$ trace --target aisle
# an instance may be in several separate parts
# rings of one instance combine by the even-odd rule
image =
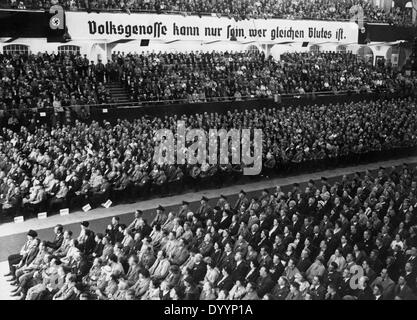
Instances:
[[[4,262],[0,262],[0,300],[13,300],[18,299],[10,296],[10,291],[15,288],[8,283],[4,277],[4,274],[7,274],[9,270],[7,261],[2,261]]]

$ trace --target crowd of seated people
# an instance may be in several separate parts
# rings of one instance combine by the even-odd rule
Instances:
[[[84,299],[115,300],[258,300],[336,300],[340,299],[377,300],[417,300],[417,222],[416,218],[417,194],[417,168],[405,165],[395,168],[379,168],[376,173],[366,172],[343,176],[331,184],[325,179],[318,181],[310,180],[304,189],[296,183],[285,192],[279,186],[272,190],[266,189],[250,199],[242,189],[234,202],[222,195],[217,201],[203,197],[197,210],[191,210],[188,202],[184,201],[177,211],[166,212],[160,205],[151,219],[146,219],[140,210],[136,211],[134,220],[128,225],[121,224],[118,216],[113,218],[105,230],[93,230],[87,221],[81,223],[81,230],[71,230],[57,224],[54,237],[52,241],[38,239],[36,231],[30,230],[27,241],[20,253],[9,256],[10,272],[6,275],[14,288],[11,295],[27,300],[44,299],[61,300]]]
[[[244,164],[232,164],[231,143],[229,147],[229,164],[210,164],[209,157],[205,164],[157,164],[154,157],[160,142],[154,138],[155,131],[161,128],[172,129],[175,137],[178,119],[183,120],[187,129],[200,128],[207,132],[211,129],[262,129],[262,150],[263,172],[268,175],[279,172],[289,164],[302,165],[309,162],[315,166],[326,161],[336,162],[340,159],[350,159],[351,163],[356,161],[356,156],[374,152],[385,153],[402,148],[411,148],[417,146],[417,113],[416,100],[410,97],[366,102],[351,102],[340,104],[255,109],[240,111],[229,111],[224,114],[210,113],[176,116],[166,116],[162,118],[147,116],[132,120],[119,120],[113,124],[105,120],[101,123],[93,120],[90,124],[77,120],[73,124],[37,125],[33,122],[26,126],[18,125],[15,130],[5,127],[0,128],[0,206],[2,219],[19,215],[29,216],[45,211],[52,213],[64,208],[79,209],[88,204],[94,208],[110,200],[115,203],[133,201],[153,195],[157,196],[179,192],[184,185],[199,187],[218,186],[224,183],[230,183],[243,175]],[[186,148],[192,143],[188,141]]]
[[[282,55],[279,61],[261,52],[213,52],[207,53],[202,52],[180,53],[151,53],[133,54],[113,53],[109,62],[105,65],[100,61],[96,64],[80,54],[8,54],[0,55],[0,110],[22,110],[30,108],[54,108],[58,111],[67,106],[97,105],[116,102],[104,84],[108,82],[121,82],[128,92],[131,102],[200,102],[230,100],[240,100],[254,98],[271,98],[276,94],[298,94],[324,92],[335,93],[343,91],[356,92],[392,92],[402,90],[411,90],[417,86],[417,77],[415,71],[409,70],[405,67],[399,70],[382,60],[374,66],[351,53],[321,52],[288,53]]]
[[[131,101],[174,101],[203,102],[212,100],[233,99],[239,100],[251,97],[271,97],[275,94],[299,94],[315,92],[333,92],[348,91],[355,92],[378,91],[394,91],[403,87],[417,87],[417,82],[413,73],[407,74],[383,62],[374,66],[351,53],[321,52],[317,53],[303,52],[282,54],[279,61],[270,56],[266,56],[263,52],[238,52],[234,53],[222,52],[160,53],[143,54],[112,54],[112,60],[107,67],[113,78],[119,74],[122,82],[127,88],[131,95]]]
[[[215,14],[219,16],[226,16],[239,20],[255,18],[313,19],[317,20],[349,20],[357,10],[357,6],[362,6],[364,14],[364,20],[368,22],[381,22],[402,25],[410,25],[412,20],[412,8],[405,8],[406,1],[399,1],[388,13],[369,0],[351,0],[343,1],[321,0],[300,0],[296,1],[288,0],[277,1],[265,0],[220,0],[208,1],[194,0],[190,1],[176,0],[119,0],[115,1],[99,0],[64,0],[59,2],[65,9],[75,11],[80,10],[95,11],[118,10],[133,12],[180,13],[184,15],[193,14],[202,15]],[[52,1],[38,0],[1,0],[1,6],[19,9],[49,9]]]
[[[72,54],[55,54],[40,53],[36,54],[0,54],[0,110],[35,108],[53,108],[59,109],[65,106],[74,105],[100,104],[112,102],[108,90],[104,87],[105,67],[100,61],[96,64],[90,61],[84,56]]]

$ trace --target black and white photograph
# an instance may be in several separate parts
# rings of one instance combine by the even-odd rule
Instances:
[[[153,300],[160,301],[148,306],[155,319],[221,317],[259,318],[263,308],[271,315],[284,303],[295,312],[302,307],[287,301],[312,300],[331,301],[388,300],[417,300],[417,0],[0,0],[0,300],[49,300],[48,306],[60,305],[52,300],[96,300],[103,305],[114,303],[106,300],[139,300],[133,305],[138,310]]]

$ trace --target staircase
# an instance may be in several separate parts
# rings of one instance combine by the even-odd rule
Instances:
[[[105,84],[105,85],[111,96],[114,99],[115,103],[128,103],[130,102],[129,95],[126,89],[118,82],[109,82]]]

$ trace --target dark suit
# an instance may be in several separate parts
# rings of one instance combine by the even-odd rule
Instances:
[[[231,251],[229,254],[225,254],[227,253],[225,252],[224,251],[220,259],[219,264],[219,268],[222,269],[226,267],[226,266],[233,267],[234,265],[234,255]]]
[[[231,274],[224,279],[223,280],[223,276],[217,284],[217,288],[218,286],[219,290],[225,290],[230,291],[232,288],[234,284],[233,280],[231,276]]]
[[[283,273],[285,269],[284,265],[280,262],[277,264],[273,264],[270,269],[271,277],[274,282],[276,282]]]
[[[141,234],[142,239],[148,236],[149,236],[152,231],[152,229],[149,225],[145,224],[144,226],[140,227],[136,230],[136,232]]]
[[[207,268],[205,263],[201,262],[198,264],[194,264],[192,269],[191,270],[190,274],[193,279],[195,283],[197,283],[203,280],[207,271]]]
[[[257,292],[259,297],[263,297],[265,294],[270,292],[274,286],[274,283],[270,275],[268,275],[264,277],[259,277],[258,282],[258,288]]]
[[[239,280],[243,280],[245,277],[248,271],[249,267],[245,261],[241,261],[235,268],[232,273],[232,277],[234,281]]]
[[[233,238],[236,235],[238,231],[240,226],[239,225],[237,222],[233,222],[235,223],[230,224],[228,230],[229,228],[229,233]]]
[[[259,277],[259,273],[258,269],[254,269],[253,271],[249,270],[246,275],[244,280],[246,280],[246,282],[255,282],[257,281]]]
[[[101,257],[103,252],[104,246],[104,244],[100,241],[98,244],[97,242],[93,251],[94,254],[95,252],[95,257]]]
[[[309,268],[312,263],[308,258],[304,258],[306,259],[300,259],[296,267],[301,272],[306,272],[308,268]]]
[[[47,247],[53,249],[53,250],[57,250],[61,245],[63,241],[63,233],[59,233],[61,234],[56,235],[53,241],[48,241],[46,244]]]
[[[402,288],[399,284],[397,284],[394,289],[394,296],[397,297],[397,296],[403,300],[411,300],[415,299],[415,297],[410,287],[405,284]]]
[[[106,183],[103,183],[98,191],[93,193],[92,197],[91,198],[91,205],[92,207],[96,207],[100,205],[102,203],[108,200],[110,196],[111,190],[111,184],[108,182],[104,182]]]
[[[272,293],[273,297],[274,296],[276,300],[285,300],[289,293],[289,288],[286,286],[285,286],[282,288],[281,288],[277,285],[273,288]]]
[[[310,289],[310,293],[312,296],[313,300],[323,300],[325,296],[326,292],[326,288],[322,285],[321,284],[317,287],[315,287]]]
[[[212,209],[211,208],[208,204],[205,204],[200,206],[195,214],[198,218],[203,217],[205,217],[209,215]]]
[[[218,225],[218,229],[227,230],[229,227],[231,223],[231,217],[229,216],[225,217],[222,217]]]

